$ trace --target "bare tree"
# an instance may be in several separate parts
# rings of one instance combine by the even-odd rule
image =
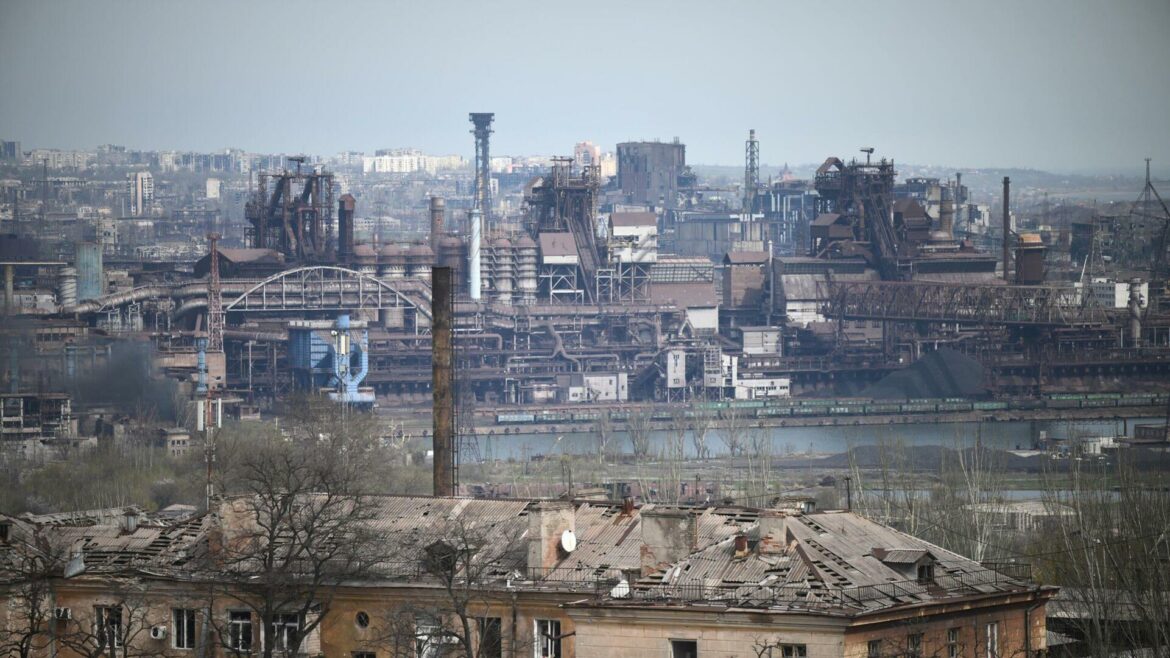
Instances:
[[[1122,454],[1114,465],[1072,462],[1067,487],[1054,482],[1047,487],[1047,503],[1072,512],[1055,516],[1056,522],[1043,533],[1040,577],[1063,587],[1062,597],[1076,614],[1070,615],[1072,633],[1084,641],[1089,655],[1105,657],[1136,650],[1162,656],[1170,649],[1170,506],[1170,498],[1160,474],[1139,472],[1137,458]]]
[[[612,417],[611,410],[607,407],[600,411],[597,419],[594,424],[594,433],[596,441],[598,464],[603,465],[609,453],[611,443],[615,433]]]
[[[0,591],[7,603],[5,622],[0,628],[0,655],[30,658],[48,646],[50,625],[54,622],[52,606],[52,579],[63,563],[59,551],[38,535],[10,530],[11,534],[8,542],[0,553]]]
[[[376,514],[376,502],[365,493],[371,487],[369,462],[377,453],[378,437],[363,431],[365,420],[355,415],[330,420],[329,412],[303,415],[281,433],[265,427],[223,438],[220,448],[221,490],[229,496],[219,507],[221,535],[208,555],[207,568],[216,573],[221,584],[212,592],[252,611],[269,641],[264,643],[262,655],[269,658],[284,651],[294,655],[328,615],[335,593],[343,583],[371,576],[383,558],[383,546],[370,525]],[[211,620],[219,636],[227,638],[231,630],[222,620]]]
[[[626,424],[627,433],[630,439],[633,456],[635,461],[643,461],[649,456],[650,452],[652,425],[650,415],[644,408],[635,408],[628,413]]]
[[[742,408],[729,408],[721,411],[722,431],[718,434],[732,458],[744,455],[747,435],[750,430],[751,417]]]

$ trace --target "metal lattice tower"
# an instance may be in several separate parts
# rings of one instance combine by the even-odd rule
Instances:
[[[222,290],[220,282],[219,257],[217,244],[221,236],[217,233],[208,233],[207,237],[210,244],[210,267],[208,279],[208,337],[207,352],[223,352],[223,334],[225,322],[225,313],[222,300]]]
[[[469,117],[474,126],[472,132],[475,138],[475,206],[482,210],[486,218],[490,217],[491,208],[490,185],[490,155],[489,142],[492,131],[491,127],[494,117],[494,113],[470,113]]]
[[[745,144],[745,171],[743,208],[745,213],[755,213],[755,198],[759,185],[759,143],[756,138],[755,129],[750,129],[749,138]]]

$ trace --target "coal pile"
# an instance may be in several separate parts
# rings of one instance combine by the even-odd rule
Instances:
[[[908,368],[894,372],[862,391],[861,396],[876,399],[946,398],[978,398],[986,395],[983,368],[979,362],[950,348],[942,348],[924,356]]]

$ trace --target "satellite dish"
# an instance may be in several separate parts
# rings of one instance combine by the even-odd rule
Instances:
[[[560,542],[563,550],[567,553],[571,553],[575,550],[577,543],[575,536],[572,530],[567,529],[562,533]]]

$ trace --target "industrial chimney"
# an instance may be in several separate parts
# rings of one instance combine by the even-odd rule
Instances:
[[[1010,281],[1009,276],[1009,268],[1010,254],[1009,249],[1011,229],[1010,214],[1010,178],[1006,176],[1003,179],[1003,206],[1002,229],[1003,233],[1002,256],[1003,278],[1005,282]]]
[[[451,269],[446,267],[435,267],[431,269],[432,285],[432,372],[433,408],[433,496],[451,496],[455,494],[454,407],[453,382],[453,351],[451,314],[452,308],[452,294]]]
[[[477,207],[470,210],[470,221],[471,227],[468,249],[469,258],[468,271],[469,296],[472,301],[480,301],[482,291],[481,276],[481,257],[483,222],[483,212]]]
[[[345,194],[340,197],[338,204],[338,236],[339,242],[337,252],[338,262],[343,263],[348,263],[352,260],[354,248],[354,212],[357,200],[350,194]]]
[[[442,197],[432,196],[430,199],[430,242],[431,248],[438,258],[440,242],[443,231],[445,208],[445,202]]]

